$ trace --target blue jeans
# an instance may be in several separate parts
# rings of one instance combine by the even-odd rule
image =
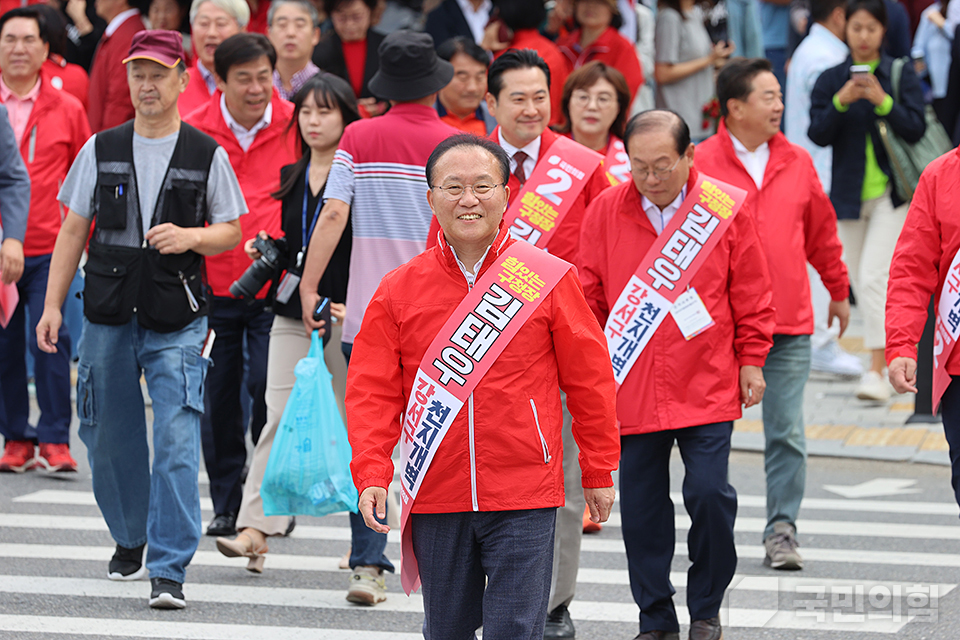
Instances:
[[[764,539],[773,534],[775,522],[786,522],[795,526],[805,488],[806,462],[805,428],[803,414],[803,397],[805,384],[809,376],[811,352],[810,335],[774,335],[774,342],[763,369],[766,386],[762,406],[765,440],[765,464],[767,491],[767,524],[763,535]]]
[[[111,326],[84,321],[80,344],[77,391],[77,409],[80,422],[79,435],[87,447],[95,497],[115,543],[131,549],[148,542],[146,565],[152,578],[164,578],[184,582],[186,568],[196,551],[201,535],[201,517],[197,479],[200,453],[200,417],[203,411],[203,388],[208,362],[199,355],[208,325],[204,316],[177,332],[160,333],[142,328],[135,319],[125,325]],[[151,474],[144,406],[139,379],[144,373],[153,408],[153,468]]]
[[[72,411],[70,397],[70,360],[71,346],[70,335],[63,324],[58,332],[58,351],[53,355],[38,350],[35,327],[42,316],[51,255],[25,257],[23,275],[17,284],[20,301],[6,329],[0,328],[0,432],[6,440],[35,440],[43,443],[68,444]],[[40,416],[35,429],[28,424],[29,408],[26,357],[28,347],[34,361],[34,376]],[[30,327],[25,340],[26,310],[30,316]]]
[[[726,588],[735,574],[737,559],[734,537],[734,525],[737,509],[737,493],[727,480],[732,422],[717,423],[649,433],[621,436],[620,486],[622,533],[626,549],[632,594],[640,610],[640,631],[680,631],[673,598],[675,591],[669,578],[676,545],[675,513],[670,494],[670,458],[673,445],[676,440],[685,468],[681,495],[692,522],[687,537],[688,554],[692,563],[688,571],[686,597],[691,620],[703,620],[718,616]]]
[[[426,640],[476,640],[475,630],[482,625],[484,638],[495,640],[540,640],[543,635],[550,589],[554,543],[556,508],[511,511],[416,514],[411,515],[412,541],[419,566],[425,615],[423,633]]]
[[[386,556],[385,551],[387,540],[386,534],[377,533],[366,525],[361,515],[350,512],[349,516],[352,538],[351,554],[349,562],[351,569],[360,566],[378,566],[384,570],[392,572],[395,570],[394,566]],[[352,351],[352,343],[341,343],[341,349],[348,365]],[[383,520],[377,519],[382,523],[386,523],[386,516]]]

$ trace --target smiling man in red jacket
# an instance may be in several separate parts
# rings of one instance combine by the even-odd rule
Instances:
[[[669,457],[676,441],[685,466],[682,498],[692,521],[688,537],[690,566],[686,592],[691,621],[690,640],[718,640],[723,636],[718,612],[737,563],[733,529],[737,506],[736,492],[727,479],[733,421],[741,416],[741,403],[748,407],[759,403],[764,394],[763,364],[770,348],[774,319],[770,279],[751,212],[739,189],[731,190],[693,167],[694,146],[686,123],[673,111],[656,110],[638,114],[628,124],[624,139],[631,162],[632,179],[605,191],[590,206],[582,226],[580,274],[588,303],[605,329],[612,368],[621,385],[616,399],[622,448],[620,470],[622,532],[627,553],[631,590],[640,610],[640,640],[679,640],[679,626],[669,574],[676,544],[674,505],[670,498]],[[667,292],[676,299],[671,308]]]
[[[30,176],[30,209],[23,246],[23,273],[18,282],[20,304],[9,325],[0,331],[0,388],[5,414],[0,420],[0,429],[6,442],[4,455],[0,462],[0,471],[24,471],[39,463],[51,471],[66,472],[76,471],[77,466],[69,451],[71,412],[70,389],[70,337],[65,327],[59,330],[60,350],[53,354],[41,352],[35,340],[28,341],[32,355],[40,416],[35,429],[28,424],[29,407],[24,334],[25,310],[29,308],[32,336],[42,313],[52,253],[65,212],[55,198],[73,160],[91,134],[83,107],[74,96],[56,87],[40,72],[49,50],[38,9],[34,7],[15,8],[0,17],[0,101],[5,104],[20,152]],[[35,458],[33,439],[39,443],[39,457]]]
[[[267,350],[273,315],[266,307],[267,285],[248,296],[254,299],[235,299],[229,288],[252,264],[240,246],[206,260],[207,280],[212,291],[208,324],[217,334],[211,356],[218,366],[211,368],[206,381],[205,411],[201,423],[203,450],[215,515],[207,530],[207,536],[233,535],[241,502],[243,469],[246,461],[245,430],[242,420],[241,397],[245,347],[248,361],[247,385],[252,401],[250,428],[255,443],[266,419],[265,401]],[[261,228],[272,237],[281,236],[281,203],[269,195],[279,188],[280,168],[297,160],[296,140],[288,129],[294,106],[278,96],[272,84],[276,53],[268,39],[260,34],[239,33],[226,39],[215,49],[214,64],[221,96],[210,100],[185,120],[216,140],[227,152],[251,213],[240,218],[244,240],[254,237]]]
[[[841,336],[849,322],[849,281],[838,236],[835,211],[820,182],[809,154],[800,146],[790,143],[779,129],[783,110],[781,89],[768,60],[758,59],[738,59],[725,66],[716,81],[722,117],[718,133],[698,147],[698,166],[706,172],[747,191],[770,270],[776,314],[775,340],[763,370],[767,385],[763,407],[767,493],[767,523],[762,537],[766,550],[764,564],[775,569],[801,569],[804,561],[797,550],[796,521],[804,492],[806,471],[806,450],[803,411],[803,390],[810,371],[810,336],[814,330],[807,261],[817,270],[831,297],[827,324],[837,318]]]
[[[507,207],[509,159],[495,142],[462,133],[440,143],[427,162],[428,201],[443,230],[438,244],[385,276],[367,308],[352,352],[346,399],[354,481],[361,492],[359,506],[367,526],[379,532],[389,531],[374,516],[383,518],[387,487],[395,474],[391,454],[400,439],[403,512],[401,519],[401,579],[408,594],[422,581],[426,638],[471,638],[480,625],[490,638],[537,638],[543,635],[550,585],[556,509],[564,503],[561,388],[566,392],[582,466],[582,492],[595,522],[605,521],[615,498],[611,476],[619,455],[613,403],[614,387],[601,331],[590,311],[572,265],[511,237],[501,219]]]

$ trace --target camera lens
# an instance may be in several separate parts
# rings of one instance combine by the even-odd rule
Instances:
[[[262,257],[253,263],[241,277],[230,286],[229,291],[233,296],[243,298],[254,298],[256,295],[271,278],[274,272],[275,266]]]

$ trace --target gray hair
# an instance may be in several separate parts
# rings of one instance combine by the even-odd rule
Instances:
[[[203,3],[208,2],[221,9],[234,18],[242,31],[249,24],[250,18],[250,10],[249,6],[245,0],[193,0],[191,4],[189,15],[190,24],[193,25],[200,8]]]
[[[284,5],[294,5],[299,7],[309,15],[313,24],[314,28],[318,28],[320,23],[319,20],[319,14],[315,6],[307,0],[273,0],[268,10],[267,17],[267,22],[268,26],[272,26],[274,17],[277,9]]]

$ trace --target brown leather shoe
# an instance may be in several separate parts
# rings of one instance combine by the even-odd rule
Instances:
[[[639,633],[633,640],[679,640],[679,632],[675,632],[655,630]]]
[[[723,635],[721,626],[718,616],[710,619],[693,621],[690,628],[689,640],[722,640]]]

